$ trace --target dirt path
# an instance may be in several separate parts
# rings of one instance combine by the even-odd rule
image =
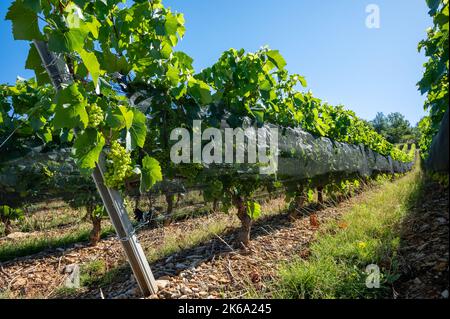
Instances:
[[[238,224],[234,215],[213,214],[179,222],[163,228],[151,229],[143,229],[139,234],[139,239],[147,254],[164,248],[168,241],[180,242],[176,253],[167,252],[166,257],[151,262],[151,268],[160,288],[158,294],[149,298],[221,298],[225,297],[242,298],[254,296],[253,292],[263,293],[268,290],[264,284],[276,279],[277,267],[282,261],[289,261],[296,257],[307,258],[309,254],[309,246],[320,229],[320,225],[332,220],[336,220],[353,205],[365,199],[363,193],[336,206],[330,206],[315,210],[313,214],[317,219],[307,214],[294,220],[282,212],[267,216],[256,222],[252,230],[252,242],[247,250],[231,248]],[[442,201],[443,190],[427,189],[433,195],[417,207],[418,214],[405,224],[403,251],[405,263],[404,267],[411,267],[412,272],[403,276],[403,283],[395,287],[401,297],[419,297],[417,279],[424,283],[421,293],[429,287],[439,287],[428,296],[435,297],[445,292],[445,284],[442,289],[437,282],[448,284],[448,215],[444,209],[448,204],[448,196]],[[109,269],[126,264],[120,244],[115,238],[111,237],[101,241],[97,248],[78,244],[67,250],[61,249],[21,258],[4,263],[0,266],[0,288],[9,290],[7,297],[44,298],[52,298],[67,276],[64,272],[65,267],[72,264],[84,264],[94,260],[103,260]],[[129,269],[125,267],[109,284],[80,289],[73,297],[80,298],[140,298],[139,291]],[[212,225],[227,225],[207,238],[187,247],[182,245],[183,239],[199,230],[206,229]],[[274,210],[276,206],[281,207],[283,200],[277,199],[267,204],[265,208]],[[415,281],[416,285],[411,284],[411,280]],[[446,238],[447,245],[442,244]],[[440,275],[435,278],[437,270]]]
[[[337,207],[328,207],[316,212],[317,219],[306,216],[294,220],[283,214],[273,216],[260,221],[254,225],[252,233],[252,242],[247,250],[235,250],[230,246],[235,234],[234,229],[199,246],[174,254],[169,257],[151,264],[152,270],[158,280],[159,292],[149,298],[182,298],[242,298],[251,296],[252,290],[266,290],[264,282],[268,282],[276,276],[277,265],[283,261],[288,261],[297,256],[308,258],[308,247],[318,230],[317,226],[332,219],[338,219],[348,208],[353,202],[359,200],[358,196],[349,201],[342,203]],[[138,288],[133,280],[126,280],[101,289],[105,298],[139,298]],[[89,298],[100,298],[100,290],[96,289],[82,296]]]
[[[67,266],[75,264],[81,265],[98,260],[103,261],[108,270],[127,263],[119,240],[112,235],[105,239],[100,241],[96,247],[92,247],[85,243],[77,243],[66,249],[58,248],[44,251],[33,255],[17,258],[0,264],[0,296],[11,298],[50,298],[64,282],[68,275],[64,272]],[[218,213],[172,224],[163,228],[141,229],[138,235],[140,241],[147,255],[159,250],[165,245],[167,241],[176,239],[208,225],[220,223],[231,224],[235,221],[230,221],[231,216]]]
[[[234,294],[253,283],[259,290],[264,288],[262,282],[274,275],[276,262],[287,260],[296,255],[307,255],[307,247],[317,229],[316,225],[311,226],[309,217],[293,220],[284,214],[268,215],[254,225],[252,234],[253,242],[247,251],[234,251],[229,245],[233,240],[238,223],[234,215],[225,215],[220,213],[179,222],[163,228],[145,229],[139,232],[139,239],[147,254],[163,247],[167,240],[181,240],[185,236],[212,225],[232,225],[217,235],[211,234],[211,239],[202,241],[191,248],[180,247],[179,252],[151,263],[152,270],[161,287],[157,298],[184,298],[188,297],[207,298],[215,298],[228,294]],[[4,292],[4,297],[13,298],[51,298],[63,284],[67,275],[65,271],[66,267],[73,264],[83,265],[95,260],[103,260],[108,270],[126,263],[120,243],[113,236],[99,242],[98,247],[91,247],[86,244],[76,244],[66,250],[61,248],[11,260],[0,264],[0,292]],[[121,279],[114,279],[115,283],[103,288],[102,292],[106,298],[131,298],[140,297],[129,269],[124,269]],[[332,218],[336,218],[349,202],[340,204],[339,208],[329,207],[317,213],[319,222]],[[99,287],[81,288],[75,297],[88,298],[100,298],[100,291]],[[283,199],[274,199],[264,206],[273,210],[283,204]]]
[[[326,207],[316,212],[317,222],[308,215],[294,220],[283,214],[270,217],[257,223],[253,228],[251,245],[248,250],[235,250],[228,245],[233,241],[234,229],[222,235],[194,248],[183,251],[151,265],[160,288],[159,293],[150,297],[162,299],[167,298],[248,298],[256,295],[260,296],[270,291],[265,285],[276,280],[278,265],[295,257],[308,258],[310,245],[318,231],[322,231],[318,225],[334,220],[338,220],[351,206],[365,199],[364,193],[333,207]],[[435,183],[426,183],[417,205],[413,207],[403,225],[399,254],[401,278],[394,286],[394,298],[448,298],[449,225],[448,200],[448,190]],[[126,280],[101,290],[106,298],[139,298],[138,290],[133,280]],[[83,297],[96,298],[100,296],[99,291],[92,290]]]

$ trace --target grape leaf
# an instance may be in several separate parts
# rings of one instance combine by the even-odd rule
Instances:
[[[111,53],[109,49],[102,52],[96,52],[97,59],[100,63],[102,69],[109,73],[119,72],[123,75],[127,75],[131,68],[128,63],[125,57],[123,56],[120,57],[115,54]]]
[[[179,71],[176,67],[169,65],[167,70],[166,75],[172,86],[176,86],[178,84],[179,80]]]
[[[178,51],[173,53],[174,57],[176,57],[180,65],[187,69],[192,71],[193,69],[192,65],[193,61],[193,60],[190,56],[185,53],[181,51]]]
[[[253,220],[259,218],[261,214],[261,208],[259,203],[251,201],[248,201],[246,206],[247,208],[247,215]]]
[[[75,51],[82,51],[84,46],[84,42],[86,38],[88,32],[84,31],[80,29],[68,29],[70,30],[64,33],[58,30],[52,30],[49,34],[48,44],[49,50],[59,53],[69,53]]]
[[[210,88],[207,84],[200,80],[195,79],[191,77],[188,81],[188,93],[198,101],[202,104],[206,104],[211,103],[212,100]]]
[[[124,106],[120,106],[118,107],[113,109],[108,112],[106,118],[106,123],[112,128],[118,130],[125,128],[128,130],[130,129],[133,122],[133,118],[134,114],[133,111],[129,110]]]
[[[53,125],[57,128],[72,128],[80,126],[82,127],[86,127],[88,123],[88,116],[87,112],[85,108],[87,104],[82,94],[80,93],[76,84],[73,84],[59,91],[56,96],[56,101],[55,116],[53,120]]]
[[[42,35],[39,29],[38,22],[38,18],[36,13],[22,2],[22,0],[16,0],[9,8],[5,19],[13,21],[12,22],[13,35],[15,40],[34,40],[32,39],[40,40],[42,39]]]
[[[441,0],[426,0],[426,2],[429,8],[430,8],[430,12],[429,13],[430,15],[434,15],[438,8],[441,2]]]
[[[101,74],[103,74],[102,70],[100,69],[100,65],[94,53],[85,51],[83,48],[82,50],[78,50],[81,58],[82,59],[85,66],[90,73],[91,76],[93,80],[94,86],[97,86],[98,82],[98,79]]]
[[[41,10],[41,0],[23,0],[23,5],[37,13]]]
[[[297,76],[297,77],[299,81],[302,86],[303,87],[307,87],[307,83],[305,77],[301,76]]]
[[[177,17],[173,15],[169,12],[166,16],[166,20],[164,25],[166,34],[169,35],[174,35],[177,33],[178,23]]]
[[[155,159],[147,155],[143,158],[142,163],[141,175],[140,188],[141,193],[146,192],[157,182],[162,180],[162,175],[161,168],[159,162]]]
[[[53,137],[52,138],[52,133],[49,127],[46,127],[41,130],[37,132],[38,137],[45,143],[48,143],[52,141]]]
[[[267,55],[271,61],[275,64],[278,69],[282,69],[286,66],[286,62],[278,50],[271,50],[267,52]]]
[[[95,165],[98,161],[101,152],[105,144],[105,140],[101,133],[99,133],[96,129],[92,128],[87,128],[82,134],[77,137],[74,144],[74,155],[80,168],[85,169],[90,169],[95,167]]]
[[[145,142],[147,129],[146,124],[146,118],[144,114],[138,110],[137,109],[133,109],[133,122],[131,126],[129,131],[131,136],[131,148],[135,150],[136,146],[141,148],[143,147]]]

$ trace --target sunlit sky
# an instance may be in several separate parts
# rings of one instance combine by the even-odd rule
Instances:
[[[308,82],[308,87],[318,97],[332,104],[342,104],[356,112],[360,117],[370,120],[379,112],[401,112],[413,125],[424,115],[423,106],[424,97],[417,91],[416,84],[422,75],[425,56],[417,51],[417,43],[427,35],[425,31],[432,23],[424,0],[324,0],[318,1],[308,0],[165,0],[165,5],[185,14],[187,32],[177,49],[192,55],[197,72],[214,63],[223,51],[233,47],[254,51],[265,45],[280,50],[288,63],[287,68],[290,72],[302,74]],[[13,41],[10,21],[0,20],[0,36],[2,43],[0,54],[0,83],[13,83],[17,76],[32,77],[32,72],[24,69],[28,46],[25,41]],[[380,29],[370,29],[366,27],[366,6],[372,3],[380,7]],[[0,5],[0,14],[4,17],[11,0],[1,0]]]

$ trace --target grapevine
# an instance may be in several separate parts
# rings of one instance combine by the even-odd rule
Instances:
[[[44,117],[47,121],[38,131],[46,144],[54,134],[59,142],[68,141],[73,148],[73,154],[80,168],[90,170],[96,166],[102,152],[106,152],[106,186],[123,190],[125,180],[133,176],[134,166],[140,166],[140,193],[145,193],[164,176],[168,180],[181,178],[187,186],[206,179],[209,189],[205,193],[206,200],[220,201],[225,209],[232,205],[236,206],[245,231],[240,238],[247,240],[252,220],[259,215],[259,206],[251,200],[256,191],[278,181],[278,176],[272,175],[264,179],[258,175],[242,176],[238,167],[218,172],[211,180],[211,169],[198,164],[175,164],[170,161],[170,133],[172,129],[181,127],[189,129],[193,120],[202,120],[204,128],[218,128],[223,120],[232,128],[254,125],[272,124],[282,128],[300,128],[316,137],[326,137],[334,141],[361,145],[395,161],[410,162],[412,157],[391,144],[354,113],[341,106],[329,105],[309,92],[305,93],[295,88],[308,86],[303,76],[289,73],[286,68],[286,62],[279,51],[265,47],[253,53],[232,49],[225,51],[216,63],[196,75],[192,66],[193,59],[183,52],[173,50],[185,32],[183,15],[166,8],[160,0],[135,1],[127,8],[121,0],[99,1],[66,1],[64,6],[60,0],[42,1],[29,1],[15,0],[9,9],[6,18],[12,22],[14,39],[27,41],[31,44],[26,67],[35,71],[37,84],[44,85],[50,82],[38,53],[31,40],[45,41],[49,50],[59,55],[68,66],[73,83],[60,89]],[[304,180],[293,185],[297,197],[307,191],[310,196],[312,190],[308,187],[300,187]],[[2,119],[11,113],[8,107],[0,112]],[[120,143],[127,140],[126,150]],[[351,188],[350,184],[343,184],[342,188]],[[24,121],[28,118],[24,110]],[[145,100],[146,105],[138,105]],[[323,185],[313,185],[322,189]]]
[[[419,129],[421,133],[419,144],[422,157],[426,158],[432,143],[433,138],[439,131],[440,125],[445,113],[448,109],[449,101],[449,78],[448,80],[449,68],[449,4],[448,0],[439,0],[437,1],[429,1],[428,4],[430,9],[429,14],[433,18],[434,26],[427,31],[427,39],[420,42],[418,47],[420,51],[424,51],[429,60],[424,65],[425,68],[423,77],[418,83],[418,87],[422,94],[427,94],[427,98],[424,104],[424,109],[429,113],[419,123]]]

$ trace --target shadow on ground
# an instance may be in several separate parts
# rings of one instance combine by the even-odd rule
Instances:
[[[429,179],[425,179],[407,217],[401,225],[401,239],[398,254],[400,278],[393,284],[393,297],[401,299],[423,299],[448,298],[449,284],[449,211],[448,202],[449,198],[448,185],[445,186]]]

